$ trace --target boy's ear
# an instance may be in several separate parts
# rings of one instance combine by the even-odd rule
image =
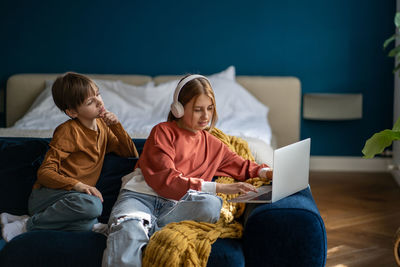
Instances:
[[[72,118],[76,118],[78,114],[76,110],[72,109],[66,109],[65,112],[68,116]]]

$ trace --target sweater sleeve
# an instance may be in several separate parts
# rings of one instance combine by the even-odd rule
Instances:
[[[266,168],[269,166],[265,164],[260,165],[252,161],[243,159],[242,157],[232,151],[224,144],[222,144],[222,148],[224,155],[223,159],[221,163],[216,172],[216,176],[227,176],[235,178],[236,180],[243,181],[249,178],[259,177],[259,172],[262,168]]]
[[[146,182],[156,193],[163,197],[178,200],[184,196],[189,189],[200,191],[203,179],[197,178],[185,177],[176,167],[174,163],[175,155],[175,149],[173,141],[173,135],[164,129],[156,126],[152,131],[146,143],[138,164],[142,171]]]
[[[71,190],[75,184],[79,182],[79,181],[71,177],[67,177],[59,172],[61,166],[61,162],[69,156],[76,148],[74,145],[77,143],[73,141],[74,137],[70,133],[66,133],[64,129],[59,128],[55,130],[52,140],[49,145],[50,147],[46,154],[45,158],[38,171],[37,177],[39,184],[49,188],[58,189]]]
[[[135,145],[129,135],[125,130],[121,124],[122,123],[117,123],[108,127],[105,125],[107,133],[107,152],[113,152],[122,157],[138,157],[138,153]]]

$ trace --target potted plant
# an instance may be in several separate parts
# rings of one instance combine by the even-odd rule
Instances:
[[[400,118],[398,118],[392,129],[387,129],[380,132],[376,133],[370,138],[366,142],[362,152],[364,154],[363,158],[373,158],[377,154],[381,153],[384,149],[392,144],[396,140],[400,140]],[[385,50],[391,42],[395,41],[397,37],[400,37],[399,31],[400,27],[400,12],[397,12],[395,16],[394,22],[396,27],[396,33],[390,37],[384,42],[383,47]],[[395,46],[395,47],[389,51],[388,56],[393,57],[399,62],[400,62],[400,45]],[[397,63],[392,73],[396,73],[400,68],[400,63]]]
[[[395,123],[392,129],[387,129],[380,132],[374,134],[371,138],[367,140],[363,149],[362,152],[364,154],[364,158],[373,158],[377,154],[381,153],[388,146],[392,145],[393,141],[400,140],[400,116]],[[396,27],[396,33],[386,40],[383,45],[383,48],[386,49],[389,44],[394,41],[400,36],[399,32],[400,26],[400,12],[397,12],[395,16],[394,22]],[[400,229],[399,227],[395,234],[394,245],[394,254],[397,265],[400,266]],[[388,56],[395,58],[395,62],[400,62],[400,45],[395,46],[395,47],[389,51]],[[400,68],[400,63],[396,63],[393,73],[396,73]]]

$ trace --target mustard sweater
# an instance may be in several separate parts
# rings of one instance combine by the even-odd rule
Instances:
[[[98,131],[91,130],[83,125],[76,119],[70,119],[57,127],[54,132],[53,137],[49,145],[50,147],[41,166],[38,171],[36,181],[33,188],[39,188],[43,186],[49,188],[58,189],[71,190],[76,183],[81,182],[94,187],[99,178],[106,153],[113,152],[122,157],[138,157],[138,153],[132,140],[120,123],[115,124],[108,127],[102,119],[97,119]]]

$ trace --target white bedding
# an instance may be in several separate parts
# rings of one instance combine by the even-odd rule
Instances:
[[[139,86],[128,85],[120,81],[94,80],[100,89],[106,108],[116,114],[124,127],[133,138],[146,138],[149,134],[152,127],[158,123],[166,120],[173,95],[178,79],[156,85],[152,82]],[[245,89],[235,81],[235,67],[231,67],[223,72],[208,76],[215,93],[217,109],[219,119],[216,127],[228,134],[237,136],[262,140],[266,144],[270,145],[272,134],[267,118],[268,108],[260,102]],[[58,110],[53,101],[51,94],[52,81],[47,81],[45,89],[37,98],[29,110],[11,129],[22,129],[37,133],[41,132],[47,135],[68,118],[65,114]]]

